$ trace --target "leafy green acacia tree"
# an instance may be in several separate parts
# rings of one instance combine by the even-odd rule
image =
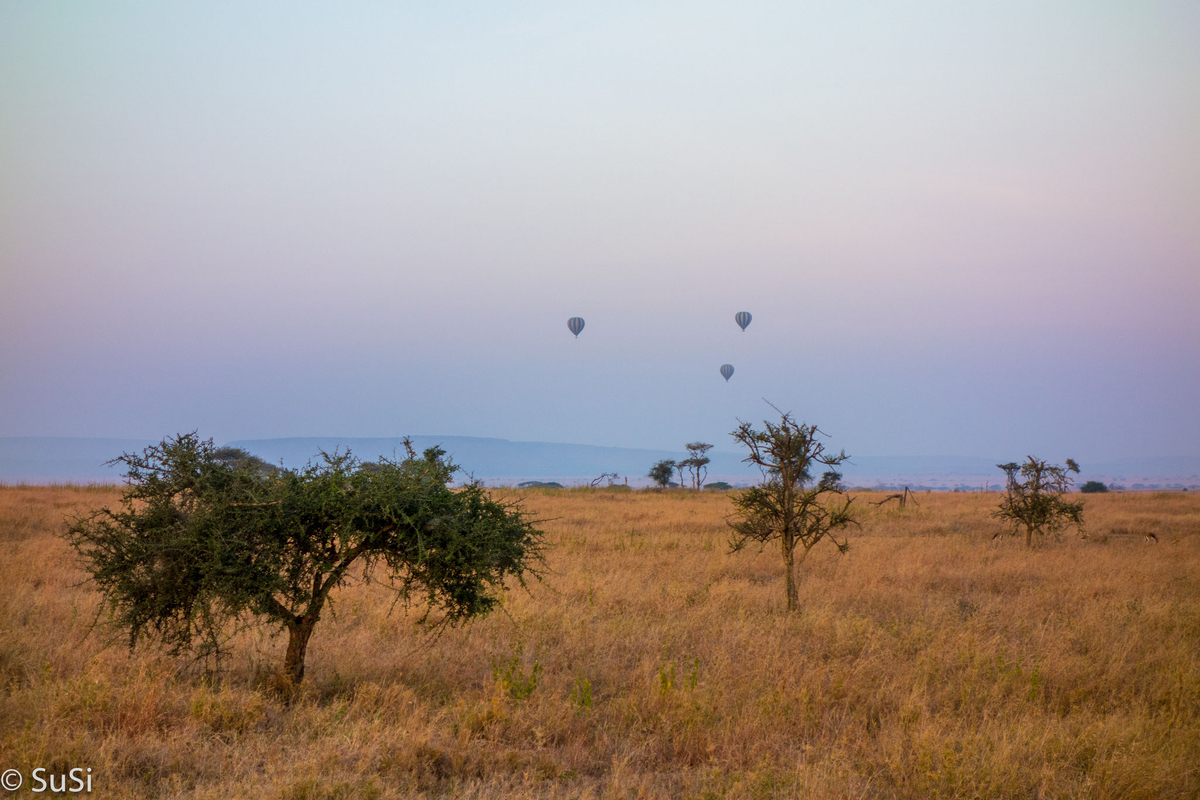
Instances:
[[[1007,495],[992,515],[1012,523],[1014,534],[1024,527],[1026,547],[1032,547],[1034,533],[1055,532],[1072,523],[1080,530],[1083,526],[1083,503],[1064,500],[1062,496],[1070,491],[1073,481],[1068,473],[1079,473],[1079,467],[1073,459],[1066,459],[1066,467],[1051,464],[1029,455],[1025,464],[1010,463],[997,465],[1007,476]]]
[[[672,482],[677,461],[668,459],[657,461],[650,469],[647,476],[650,478],[659,486],[666,489]]]
[[[498,590],[510,575],[523,581],[540,557],[541,534],[519,508],[495,501],[474,481],[455,491],[448,486],[457,468],[438,447],[417,456],[406,440],[407,457],[364,465],[348,453],[325,454],[302,470],[265,470],[251,459],[230,458],[194,433],[170,438],[137,454],[126,454],[115,461],[125,465],[127,486],[117,510],[106,508],[73,522],[66,535],[104,596],[114,623],[128,631],[130,646],[147,637],[164,643],[172,654],[218,648],[223,636],[256,620],[288,631],[283,671],[293,691],[303,680],[308,642],[335,589],[358,576],[379,579],[405,602],[422,602],[447,625],[486,613],[496,604]]]
[[[816,426],[795,422],[790,413],[781,413],[780,423],[764,422],[764,430],[757,430],[743,421],[731,435],[750,451],[743,461],[759,468],[764,476],[760,484],[742,492],[734,498],[735,513],[729,523],[733,531],[731,550],[737,551],[756,541],[762,547],[773,540],[779,543],[785,568],[788,611],[794,611],[799,603],[794,569],[822,539],[829,538],[843,554],[848,550],[848,542],[835,539],[835,532],[856,523],[851,511],[852,498],[840,499],[844,493],[836,467],[848,458],[844,453],[827,454],[817,437],[821,433]],[[813,471],[822,467],[828,468],[817,483],[812,482]]]

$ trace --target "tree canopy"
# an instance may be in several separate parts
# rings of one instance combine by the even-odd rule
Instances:
[[[216,461],[233,466],[242,466],[251,467],[268,474],[273,474],[279,469],[258,456],[252,454],[242,448],[227,445],[214,449],[213,456]]]
[[[457,468],[438,447],[417,456],[406,439],[407,457],[364,464],[348,452],[325,454],[302,469],[262,468],[262,461],[223,453],[191,432],[115,460],[126,467],[126,487],[118,509],[104,508],[74,522],[67,535],[105,598],[113,622],[127,631],[131,647],[147,637],[164,643],[172,654],[217,648],[230,630],[257,620],[289,631],[283,674],[295,688],[303,679],[307,642],[335,588],[359,576],[385,584],[405,602],[418,602],[447,625],[489,612],[496,604],[502,584],[511,576],[523,581],[540,557],[541,534],[519,507],[495,501],[474,481],[456,490],[448,486]]]

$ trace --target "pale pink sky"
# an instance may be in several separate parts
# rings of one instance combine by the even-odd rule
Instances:
[[[436,4],[436,8],[214,3],[192,6],[0,3],[0,435],[159,436],[193,428],[220,440],[277,436],[443,434],[670,448],[698,438],[726,443],[736,417],[762,418],[763,396],[828,430],[853,453],[1105,458],[1200,454],[1200,7],[1195,2],[686,4]],[[565,330],[572,315],[588,319],[579,340]],[[755,315],[744,335],[732,320],[743,309]],[[738,369],[729,384],[717,372],[727,361]]]

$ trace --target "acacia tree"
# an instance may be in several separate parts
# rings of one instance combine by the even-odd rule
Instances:
[[[1034,533],[1057,532],[1070,523],[1079,529],[1083,528],[1083,503],[1064,500],[1062,496],[1070,491],[1074,483],[1068,472],[1079,473],[1079,465],[1069,457],[1064,468],[1029,455],[1025,464],[1010,463],[997,465],[1007,475],[1007,492],[999,507],[992,513],[994,517],[1011,521],[1013,535],[1024,527],[1026,547],[1032,547]]]
[[[230,465],[251,467],[260,471],[272,474],[276,472],[278,468],[270,464],[258,456],[252,454],[242,448],[226,445],[213,450],[213,456],[216,461]]]
[[[749,450],[749,456],[742,460],[759,468],[764,478],[760,484],[742,492],[734,498],[735,513],[729,522],[733,532],[731,551],[739,551],[754,541],[765,547],[768,542],[778,541],[785,569],[788,611],[794,611],[799,603],[794,569],[822,539],[829,538],[843,554],[848,550],[848,542],[837,542],[835,532],[856,523],[850,509],[853,498],[837,499],[845,494],[836,467],[848,458],[844,452],[828,455],[817,437],[821,433],[816,426],[795,422],[790,413],[781,413],[780,423],[764,422],[764,431],[756,430],[748,423],[742,421],[731,435]],[[828,468],[816,484],[812,484],[813,471],[822,467]]]
[[[113,623],[127,631],[131,648],[144,638],[159,640],[175,655],[194,649],[211,653],[233,629],[258,621],[289,632],[283,672],[292,693],[303,681],[308,641],[335,589],[360,574],[368,581],[376,574],[404,602],[425,602],[427,611],[448,625],[486,613],[497,603],[497,592],[510,575],[522,581],[540,556],[541,534],[518,507],[495,501],[474,481],[454,491],[448,485],[457,468],[438,447],[417,456],[406,439],[407,457],[364,465],[348,453],[326,454],[303,469],[266,471],[247,459],[221,458],[211,443],[191,432],[114,460],[126,466],[126,487],[117,510],[104,508],[74,522],[66,535],[104,596]]]
[[[651,467],[647,475],[650,478],[660,487],[665,488],[671,484],[677,462],[669,459],[665,459],[657,462]]]
[[[707,475],[707,466],[712,460],[705,454],[714,447],[713,445],[701,442],[694,442],[684,445],[690,455],[688,459],[678,462],[691,473],[691,481],[694,489],[700,490]]]

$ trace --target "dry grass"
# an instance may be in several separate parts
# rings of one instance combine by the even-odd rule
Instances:
[[[1029,553],[1015,538],[993,540],[995,494],[922,494],[920,509],[883,511],[869,506],[848,556],[820,546],[801,568],[801,613],[787,615],[778,553],[727,554],[724,520],[730,501],[720,493],[565,491],[530,492],[526,504],[547,522],[549,575],[528,594],[514,590],[501,613],[431,641],[375,587],[357,585],[343,591],[313,636],[304,698],[288,709],[268,689],[284,643],[264,635],[242,637],[217,681],[146,648],[132,652],[86,631],[98,605],[59,537],[63,516],[116,500],[116,492],[59,488],[0,488],[0,655],[0,769],[92,767],[97,797],[279,798],[500,797],[1197,797],[1200,792],[1200,501],[1196,495],[1112,495],[1087,497],[1088,540],[1071,535]],[[1145,544],[1144,531],[1156,532],[1160,545]]]

